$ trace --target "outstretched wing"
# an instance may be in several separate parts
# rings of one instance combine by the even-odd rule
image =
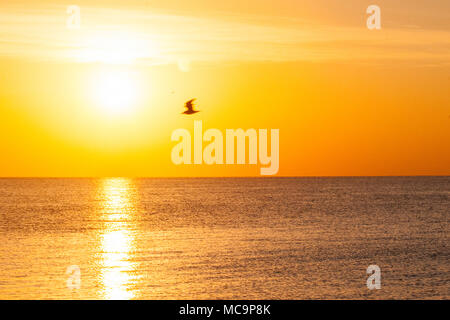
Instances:
[[[190,111],[193,111],[193,101],[197,100],[196,99],[192,99],[190,100],[185,103],[185,107]]]

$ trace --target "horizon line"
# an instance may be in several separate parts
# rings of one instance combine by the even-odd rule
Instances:
[[[450,174],[445,174],[441,175],[308,175],[276,176],[205,176],[0,176],[0,179],[109,179],[116,178],[139,179],[196,179],[209,178],[213,179],[222,178],[228,179],[229,178],[267,178],[271,179],[276,178],[379,178],[383,177],[387,178],[392,177],[392,178],[399,177],[450,177]]]

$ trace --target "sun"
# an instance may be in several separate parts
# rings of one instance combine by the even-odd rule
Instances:
[[[94,90],[94,94],[98,104],[103,110],[109,114],[120,115],[130,112],[136,106],[138,95],[138,84],[136,80],[129,72],[119,71],[103,71],[96,78],[93,85]]]

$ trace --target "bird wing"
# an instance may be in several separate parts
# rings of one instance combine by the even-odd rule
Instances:
[[[185,103],[185,107],[189,110],[192,111],[193,109],[193,101],[196,99],[192,99],[188,101]]]

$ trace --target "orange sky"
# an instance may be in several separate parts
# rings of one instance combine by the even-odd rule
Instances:
[[[18,1],[0,3],[0,176],[258,176],[260,166],[241,165],[175,166],[171,161],[171,150],[176,143],[170,140],[171,132],[179,127],[193,131],[193,120],[202,120],[204,129],[266,128],[280,130],[280,176],[390,175],[450,175],[450,3],[446,1],[375,1],[381,7],[382,29],[369,31],[366,27],[366,9],[373,1],[269,1],[263,0],[215,2],[199,0],[181,1],[74,1],[81,9],[81,29],[71,30],[66,27],[66,4],[56,1]],[[201,112],[191,117],[181,115],[184,101],[196,97]]]

